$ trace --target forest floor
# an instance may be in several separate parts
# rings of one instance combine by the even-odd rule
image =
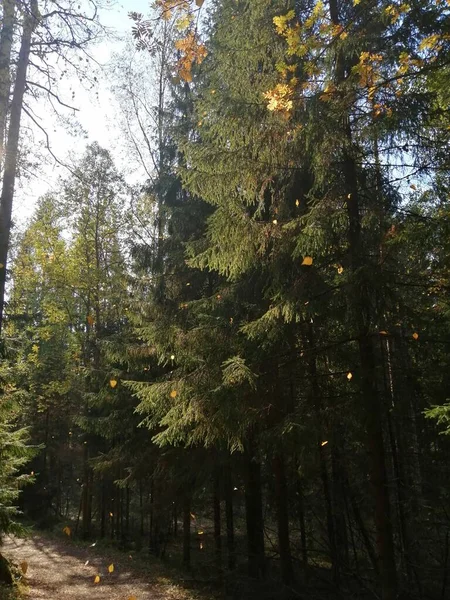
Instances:
[[[54,538],[38,533],[26,538],[6,538],[2,547],[2,553],[16,564],[26,563],[25,588],[24,597],[28,600],[54,599],[77,600],[205,600],[214,598],[209,592],[189,589],[191,583],[173,577],[161,562],[155,561],[147,565],[132,555],[109,548],[98,548],[94,545],[81,545],[69,539]],[[113,573],[108,572],[109,566],[113,564]],[[101,580],[95,584],[95,579],[98,574]]]

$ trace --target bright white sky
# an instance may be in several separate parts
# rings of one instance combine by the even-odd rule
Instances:
[[[49,135],[51,148],[59,160],[66,162],[69,154],[82,154],[87,143],[98,141],[100,145],[109,149],[113,156],[119,169],[127,171],[126,156],[121,152],[120,131],[116,125],[117,110],[109,88],[107,73],[100,70],[98,74],[98,88],[90,92],[86,90],[75,80],[66,82],[67,89],[73,84],[77,92],[73,103],[79,110],[76,117],[87,134],[87,140],[84,136],[74,137],[65,128],[55,123],[54,115],[46,114],[44,107],[39,116]],[[52,158],[44,156],[44,164],[33,175],[18,183],[15,197],[13,219],[21,229],[31,215],[38,197],[54,188],[60,176],[67,176],[67,170],[55,164]],[[116,36],[123,37],[131,32],[132,22],[127,15],[131,10],[148,15],[150,0],[118,0],[115,6],[108,10],[102,10],[100,17],[102,24],[114,30]],[[106,67],[113,54],[120,52],[124,42],[112,39],[105,41],[91,49],[91,54],[97,62]],[[70,102],[70,96],[68,92],[64,98]]]

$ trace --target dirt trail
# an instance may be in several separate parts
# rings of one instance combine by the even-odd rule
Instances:
[[[19,564],[25,560],[28,564],[26,579],[28,590],[27,600],[54,600],[58,599],[73,600],[151,600],[188,600],[193,597],[185,590],[173,585],[162,576],[148,577],[133,566],[133,559],[128,555],[106,550],[100,551],[92,547],[80,547],[68,541],[49,539],[38,534],[26,539],[6,538],[2,551],[5,556]],[[114,573],[108,573],[109,564],[114,564]],[[100,583],[94,584],[94,577],[100,575]]]

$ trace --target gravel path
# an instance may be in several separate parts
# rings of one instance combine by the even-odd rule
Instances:
[[[28,587],[27,600],[55,599],[72,600],[188,600],[193,597],[185,589],[172,585],[170,581],[160,575],[144,574],[133,566],[133,559],[130,555],[87,547],[81,547],[67,540],[49,539],[37,534],[27,539],[6,538],[1,551],[5,556],[19,564],[25,561],[29,564],[25,578]],[[107,572],[110,564],[114,565],[113,573]],[[100,574],[100,582],[96,584],[93,579]]]

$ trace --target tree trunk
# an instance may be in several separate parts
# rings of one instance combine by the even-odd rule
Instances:
[[[221,520],[220,497],[220,481],[219,470],[216,469],[213,476],[213,501],[214,523],[214,534],[215,556],[216,564],[219,570],[221,569],[222,559],[221,534]]]
[[[10,113],[10,119],[4,163],[4,168],[0,206],[0,334],[2,329],[4,308],[6,277],[6,271],[11,225],[11,219],[18,158],[18,148],[21,118],[24,94],[26,86],[26,76],[28,67],[32,35],[38,21],[38,9],[37,0],[31,0],[29,12],[25,15],[13,94]]]
[[[275,491],[277,510],[278,542],[280,557],[282,579],[284,583],[289,585],[293,582],[294,578],[289,535],[289,524],[288,501],[287,485],[284,458],[280,451],[273,457],[272,466],[275,478]]]
[[[246,465],[246,480],[245,495],[246,515],[248,554],[248,569],[250,577],[257,578],[263,578],[265,574],[264,531],[262,503],[261,476],[261,467],[255,455],[254,441],[251,437],[248,442],[247,449],[245,453]]]
[[[231,468],[228,463],[225,468],[224,481],[225,508],[226,516],[227,551],[227,562],[229,570],[234,570],[236,563],[234,533],[233,504],[233,487],[231,473]]]
[[[187,495],[185,495],[183,505],[183,564],[185,568],[190,568],[191,542],[191,532],[190,528],[191,522],[191,508],[190,497]]]
[[[302,555],[303,568],[307,578],[308,572],[308,552],[307,548],[306,525],[305,510],[303,488],[302,482],[299,477],[297,484],[298,510],[298,514],[300,529],[301,557]]]
[[[4,158],[4,147],[6,135],[6,124],[9,107],[9,101],[11,82],[11,56],[14,28],[15,7],[16,3],[14,0],[3,0],[3,4],[2,27],[0,37],[0,168],[3,164]]]

